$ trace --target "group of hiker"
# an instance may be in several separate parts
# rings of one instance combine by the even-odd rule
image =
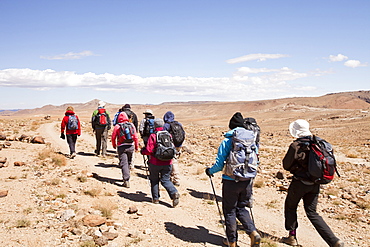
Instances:
[[[106,102],[100,101],[97,108],[92,115],[91,124],[96,140],[96,147],[94,153],[98,156],[106,157],[107,153],[108,132],[113,124],[111,140],[113,148],[117,151],[119,162],[118,166],[121,168],[123,181],[122,186],[128,188],[130,187],[130,171],[133,167],[135,152],[140,151],[144,158],[146,168],[149,174],[148,178],[150,182],[153,203],[159,203],[159,182],[166,189],[172,201],[172,206],[177,207],[180,195],[175,186],[180,186],[180,179],[177,159],[180,156],[181,148],[185,138],[185,132],[181,123],[175,120],[175,116],[173,112],[169,111],[164,114],[163,118],[155,118],[152,110],[148,109],[143,112],[144,117],[139,124],[137,115],[131,109],[130,105],[126,104],[117,111],[112,121],[109,113],[105,108]],[[61,138],[66,130],[67,139],[70,149],[70,158],[76,157],[75,147],[77,136],[81,135],[81,130],[79,120],[72,107],[68,107],[61,125]],[[77,119],[78,125],[77,129],[71,130],[70,123],[73,119]],[[143,147],[139,150],[139,134],[144,144]]]
[[[260,247],[261,237],[257,230],[250,210],[253,205],[253,181],[257,174],[259,159],[260,128],[254,118],[244,118],[240,112],[236,112],[229,121],[229,131],[224,134],[224,138],[219,147],[215,161],[212,167],[205,168],[205,172],[210,179],[214,191],[212,179],[214,173],[223,171],[222,180],[222,208],[226,238],[222,242],[227,246],[236,247],[238,239],[237,220],[242,224],[251,241],[250,247]],[[178,166],[177,160],[185,134],[181,124],[175,121],[175,116],[170,110],[161,118],[155,118],[150,108],[143,112],[144,116],[139,125],[136,114],[130,109],[130,105],[126,103],[115,115],[113,121],[112,145],[117,151],[120,166],[122,170],[123,182],[122,186],[129,187],[130,169],[133,163],[135,151],[139,151],[139,143],[138,134],[142,138],[144,145],[140,150],[148,167],[152,198],[153,203],[159,203],[159,182],[163,185],[172,200],[172,206],[176,207],[179,203],[180,194],[174,185],[179,185]],[[328,150],[325,154],[333,157],[331,145],[324,140],[313,135],[309,129],[309,123],[305,120],[299,119],[289,124],[289,131],[295,139],[289,147],[282,161],[283,168],[293,174],[292,180],[289,186],[284,208],[285,228],[288,232],[288,237],[282,237],[281,242],[293,246],[299,246],[297,238],[297,230],[298,226],[297,209],[299,202],[303,200],[304,209],[308,218],[329,247],[344,247],[344,242],[337,237],[317,212],[317,206],[320,189],[320,184],[331,182],[336,166],[329,172],[331,176],[324,178],[314,176],[310,170],[313,149],[323,143]],[[92,116],[92,125],[96,138],[96,145],[95,154],[105,156],[107,149],[107,138],[111,123],[109,114],[105,109],[105,103],[101,101]],[[75,145],[77,136],[82,135],[77,115],[71,119],[77,119],[78,125],[77,129],[69,129],[71,125],[69,120],[74,114],[72,107],[68,107],[62,122],[61,131],[63,140],[65,128],[72,159],[75,155]],[[215,194],[216,201],[218,206],[217,198]]]

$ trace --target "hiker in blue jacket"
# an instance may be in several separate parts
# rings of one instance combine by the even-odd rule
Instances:
[[[246,208],[248,204],[249,200],[247,193],[247,188],[251,180],[242,181],[238,181],[223,173],[222,178],[222,205],[226,228],[227,239],[224,239],[223,243],[228,246],[233,247],[237,246],[238,233],[237,230],[237,223],[236,219],[238,219],[251,239],[251,247],[259,247],[261,238],[257,231],[249,212]],[[233,133],[236,128],[243,128],[243,118],[240,112],[236,112],[230,120],[229,125],[230,130],[225,134],[225,138],[219,146],[215,164],[211,168],[207,168],[205,172],[209,176],[213,176],[214,173],[222,171],[232,148],[232,139]]]

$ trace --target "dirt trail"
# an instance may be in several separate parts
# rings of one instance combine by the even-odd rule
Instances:
[[[76,158],[69,161],[81,170],[85,169],[90,173],[96,173],[95,179],[111,190],[115,191],[114,199],[120,206],[117,214],[112,218],[116,221],[121,222],[125,225],[124,229],[129,232],[135,231],[140,232],[150,228],[150,234],[141,235],[142,240],[133,246],[222,246],[222,240],[224,233],[222,226],[219,222],[220,218],[216,204],[210,200],[213,194],[209,179],[203,174],[196,176],[189,174],[182,174],[180,187],[178,187],[181,196],[179,206],[171,209],[171,200],[161,186],[160,204],[151,204],[150,188],[146,176],[142,156],[136,152],[135,167],[131,172],[130,188],[121,188],[117,182],[121,182],[121,172],[117,167],[118,160],[115,156],[112,146],[108,145],[109,154],[107,158],[96,157],[92,155],[95,143],[94,137],[82,132],[82,136],[78,138],[76,150],[78,154]],[[255,188],[255,201],[253,209],[254,220],[258,229],[273,239],[277,239],[286,234],[284,227],[283,211],[282,211],[285,195],[273,189],[264,187],[265,188]],[[298,232],[299,243],[303,246],[310,247],[327,246],[308,221],[300,206],[299,220],[300,226]],[[59,138],[58,123],[54,122],[42,125],[39,131],[55,150],[65,153],[69,152],[67,142]],[[130,205],[135,205],[144,215],[138,218],[129,217],[125,212]],[[221,195],[221,173],[212,178],[216,188],[216,192],[220,201]],[[249,246],[249,237],[243,232],[239,232],[239,246]],[[127,234],[121,234],[114,242],[122,244]],[[271,209],[265,205],[274,200],[276,205]],[[278,242],[276,246],[287,246]]]

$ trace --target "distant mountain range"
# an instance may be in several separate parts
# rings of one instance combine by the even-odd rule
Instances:
[[[149,104],[131,104],[131,108],[140,115],[145,109],[149,108],[158,113],[161,114],[168,110],[179,112],[183,114],[203,114],[216,116],[222,112],[229,111],[252,111],[272,109],[279,107],[283,107],[291,105],[308,107],[334,109],[370,109],[370,91],[355,91],[351,92],[332,93],[317,97],[297,97],[277,99],[268,100],[250,101],[227,102],[209,101],[172,102],[165,102],[157,105]],[[54,115],[63,115],[68,106],[73,106],[78,114],[90,115],[93,110],[97,108],[99,99],[95,99],[85,103],[68,103],[58,106],[50,105],[46,105],[40,108],[17,110],[0,110],[0,116],[37,115],[47,114]],[[107,102],[106,107],[111,113],[114,113],[125,104],[130,102],[123,102],[120,105]]]

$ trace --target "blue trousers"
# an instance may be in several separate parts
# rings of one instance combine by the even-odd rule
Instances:
[[[171,181],[170,178],[171,173],[172,169],[172,165],[168,165],[160,166],[149,163],[149,173],[150,171],[149,177],[151,185],[151,189],[152,197],[153,200],[157,200],[160,198],[159,187],[159,182],[161,182],[162,186],[165,188],[171,199],[174,199],[174,195],[178,192],[177,190]]]
[[[301,199],[303,199],[304,207],[307,216],[317,231],[329,246],[334,246],[339,239],[334,234],[330,228],[323,219],[316,211],[320,189],[320,185],[316,184],[312,185],[307,185],[303,184],[300,180],[293,179],[289,187],[287,196],[285,202],[285,228],[289,231],[298,229],[297,212],[297,208],[299,203]]]
[[[237,181],[223,179],[222,194],[222,205],[224,217],[225,217],[226,233],[229,242],[236,242],[238,237],[237,228],[237,223],[236,219],[238,219],[243,226],[247,234],[249,235],[256,230],[255,226],[252,220],[249,212],[246,208],[246,205],[248,205],[249,199],[249,195],[247,195],[251,192],[247,190],[248,185],[250,184],[251,180],[246,181],[242,181],[236,182]]]

